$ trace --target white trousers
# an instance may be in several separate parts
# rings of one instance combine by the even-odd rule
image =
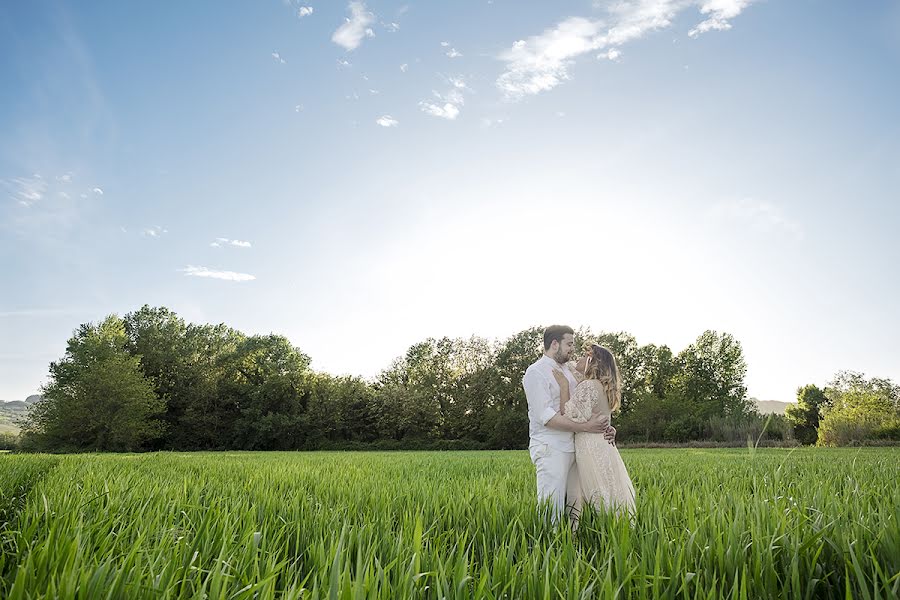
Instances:
[[[578,489],[578,475],[575,463],[575,453],[560,451],[546,444],[537,444],[530,447],[529,451],[536,470],[538,503],[548,502],[552,522],[557,523],[565,511],[567,489]]]

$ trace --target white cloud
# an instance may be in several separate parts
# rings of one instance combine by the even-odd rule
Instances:
[[[43,199],[47,191],[47,182],[37,173],[30,177],[16,178],[7,181],[3,179],[2,183],[10,190],[11,198],[23,206],[28,207]]]
[[[352,66],[350,62],[344,59],[339,59],[337,60],[338,68],[348,68]]]
[[[689,31],[689,36],[695,38],[701,34],[709,31],[716,30],[722,31],[730,29],[731,25],[728,20],[736,17],[750,4],[751,0],[706,0],[701,4],[700,13],[711,16]]]
[[[369,90],[368,90],[371,95],[378,95],[380,94],[379,90],[370,88]]]
[[[272,52],[271,55],[274,59],[282,64],[286,64],[286,62],[280,55],[277,51],[276,52]]]
[[[454,120],[458,117],[461,108],[464,104],[464,98],[463,91],[470,90],[464,80],[458,77],[451,77],[446,80],[452,87],[447,93],[443,94],[436,91],[432,92],[437,101],[421,101],[419,104],[421,110],[427,114],[449,120]]]
[[[623,0],[608,7],[608,18],[595,20],[581,17],[569,17],[538,35],[516,41],[511,47],[500,54],[498,58],[506,63],[505,71],[498,77],[496,84],[508,99],[514,100],[552,89],[570,77],[570,69],[576,58],[585,53],[608,48],[607,52],[597,55],[615,61],[621,54],[619,46],[642,37],[649,33],[669,27],[678,13],[691,6],[698,5],[701,13],[710,16],[690,31],[691,38],[709,30],[730,28],[729,20],[737,15],[754,0]]]
[[[220,247],[223,245],[228,245],[237,247],[248,248],[252,247],[252,244],[248,241],[244,241],[220,237],[217,237],[215,241],[210,244],[211,247]]]
[[[720,203],[712,207],[711,212],[717,218],[729,221],[735,221],[744,225],[748,225],[767,232],[780,231],[798,237],[803,238],[803,229],[800,224],[789,218],[779,206],[772,203],[752,198],[743,198]]]
[[[73,175],[70,171],[66,173],[57,177],[57,181],[61,182],[62,183],[70,183],[72,180]]]
[[[314,8],[310,6],[300,6],[298,9],[298,17],[303,18],[312,15],[314,11]]]
[[[424,112],[433,116],[444,118],[450,120],[455,120],[460,111],[458,106],[448,102],[441,105],[423,101],[418,104]]]
[[[159,238],[164,234],[168,233],[168,230],[158,226],[154,227],[146,228],[142,230],[142,234],[144,237]]]
[[[483,117],[481,120],[482,127],[487,128],[498,126],[502,125],[505,121],[505,118],[493,118]]]
[[[497,80],[497,85],[508,99],[517,99],[529,94],[534,94],[551,89],[570,77],[568,71],[574,58],[584,53],[601,47],[603,43],[600,39],[602,21],[594,21],[579,17],[573,17],[561,22],[557,26],[527,40],[517,40],[509,50],[504,51],[499,58],[507,63],[506,70]]]
[[[443,47],[447,47],[449,46],[449,42],[445,41],[441,41],[440,44]]]
[[[297,112],[298,113],[303,111],[304,109],[304,108],[303,104],[296,104],[294,108],[295,112]]]
[[[464,79],[460,77],[449,77],[448,82],[455,88],[461,90],[467,90],[469,89]]]
[[[451,58],[455,58],[463,56],[462,53],[458,52],[455,48],[451,48],[445,53],[447,57]]]
[[[383,127],[397,127],[399,123],[398,121],[389,115],[383,115],[376,120],[377,124]]]
[[[350,51],[355,50],[362,42],[365,37],[374,37],[374,31],[369,27],[375,20],[374,15],[367,10],[365,4],[359,1],[354,1],[349,4],[348,8],[351,13],[351,17],[334,32],[331,39],[335,43]]]
[[[616,48],[611,48],[606,52],[599,53],[597,57],[599,59],[607,59],[613,61],[617,61],[621,55],[621,51]]]
[[[408,71],[408,64],[406,63],[400,65],[400,71],[404,73]]]
[[[98,187],[94,187],[92,190],[93,193],[99,195],[104,195],[104,191],[100,188]]]
[[[216,279],[239,282],[249,281],[257,279],[254,275],[230,271],[226,271],[212,270],[202,266],[195,266],[189,265],[183,269],[179,269],[179,272],[183,272],[186,276],[190,276]]]
[[[59,197],[65,199],[70,199],[70,195],[66,192],[65,191],[61,191],[57,193]]]
[[[400,27],[399,23],[393,22],[389,22],[391,23],[383,23],[383,24],[387,31],[393,33],[399,31]]]

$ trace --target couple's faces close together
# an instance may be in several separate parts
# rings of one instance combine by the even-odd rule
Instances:
[[[570,334],[565,334],[560,342],[552,342],[557,345],[555,352],[552,344],[550,349],[552,357],[560,364],[564,364],[572,359],[572,357],[575,352],[575,342],[574,335]],[[585,372],[588,354],[586,352],[585,355],[581,356],[575,365],[575,369],[582,374]]]

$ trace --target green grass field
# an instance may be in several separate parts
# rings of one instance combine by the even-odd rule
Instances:
[[[370,453],[233,453],[51,456],[0,455],[0,542],[0,598],[576,598],[581,597],[664,598],[897,598],[900,583],[900,449],[721,450],[623,450],[638,494],[638,514],[634,524],[602,514],[587,515],[577,534],[548,526],[536,513],[533,472],[526,452]]]

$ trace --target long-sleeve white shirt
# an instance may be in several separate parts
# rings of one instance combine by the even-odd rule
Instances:
[[[574,391],[577,381],[566,365],[561,365],[545,355],[526,370],[522,381],[526,396],[528,406],[530,445],[547,444],[553,448],[565,452],[574,452],[574,433],[553,429],[546,426],[547,422],[559,412],[560,388],[553,375],[553,370],[558,370],[564,373],[569,381],[570,392]]]

